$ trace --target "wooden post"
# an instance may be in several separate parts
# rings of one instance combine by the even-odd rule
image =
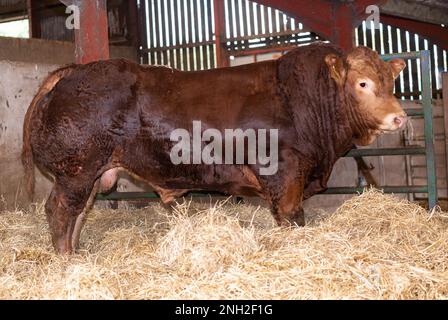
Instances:
[[[224,67],[229,67],[229,56],[225,48],[223,43],[223,39],[225,39],[225,27],[226,29],[225,20],[225,9],[224,0],[214,0],[214,7],[215,29],[215,41],[217,61],[217,68]]]
[[[140,1],[140,7],[138,11],[138,15],[139,41],[139,46],[141,46],[143,50],[149,49],[148,48],[148,38],[147,29],[146,27],[149,22],[147,21],[146,12],[146,1]],[[140,51],[140,48],[138,48],[142,60],[141,63],[145,64],[149,64],[149,56],[148,52],[144,52]]]
[[[27,9],[29,24],[29,37],[32,38],[40,38],[41,36],[40,16],[38,11],[37,8],[37,1],[35,0],[27,0]]]
[[[138,49],[139,49],[138,46],[139,48],[141,42],[140,38],[139,17],[137,2],[137,0],[129,0],[127,5],[127,7],[128,5],[126,18],[127,20],[129,31],[129,38],[130,44]]]
[[[442,75],[443,104],[444,114],[444,122],[445,142],[445,146],[446,174],[447,192],[448,194],[448,72],[443,72]],[[448,199],[448,195],[447,193],[447,197]]]
[[[77,63],[84,64],[94,61],[101,60],[105,60],[109,59],[109,49],[108,26],[106,0],[87,1],[81,0],[75,0],[74,4],[78,6],[80,14],[80,28],[75,31],[75,59]]]
[[[344,50],[347,51],[351,50],[354,46],[354,31],[356,27],[356,14],[353,9],[350,5],[337,3],[333,3],[333,19],[334,26],[332,29],[332,37],[330,38],[332,42],[340,47]]]

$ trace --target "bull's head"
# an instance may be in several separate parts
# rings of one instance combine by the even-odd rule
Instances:
[[[331,76],[350,98],[353,102],[353,107],[358,116],[354,118],[368,118],[358,120],[369,124],[368,134],[361,137],[355,142],[359,144],[364,145],[372,143],[376,137],[382,133],[395,131],[404,127],[408,118],[393,93],[394,81],[406,66],[405,62],[401,59],[394,59],[387,62],[383,61],[376,52],[366,47],[358,47],[349,52],[343,59],[333,54],[327,55],[325,60],[330,69]]]

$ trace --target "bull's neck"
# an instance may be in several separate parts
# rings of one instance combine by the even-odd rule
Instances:
[[[292,116],[298,136],[298,149],[305,157],[309,157],[318,162],[324,162],[332,165],[336,160],[350,149],[352,145],[352,130],[346,113],[344,97],[337,89],[331,90],[322,86],[314,88],[312,96],[298,92],[294,93],[293,97],[289,97],[289,108],[292,112]]]
[[[344,101],[343,105],[345,106],[346,112],[346,118],[350,127],[353,140],[358,141],[368,141],[373,131],[377,130],[377,126],[376,124],[369,115],[362,111],[354,97],[350,95],[343,97]]]
[[[323,91],[320,95],[320,112],[316,116],[322,124],[322,128],[319,133],[321,137],[321,145],[329,150],[335,158],[335,160],[347,152],[353,146],[353,131],[350,122],[349,117],[347,117],[345,95],[341,92],[337,91],[330,97],[326,96]]]

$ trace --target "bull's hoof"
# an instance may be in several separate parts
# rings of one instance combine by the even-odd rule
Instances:
[[[280,221],[277,221],[278,225],[282,227],[304,227],[305,225],[305,217],[303,211],[301,212],[295,213],[294,215],[286,217],[280,217]]]
[[[53,238],[53,246],[57,254],[64,255],[69,255],[73,254],[73,249],[71,244],[72,243],[64,240],[66,239],[54,240]]]

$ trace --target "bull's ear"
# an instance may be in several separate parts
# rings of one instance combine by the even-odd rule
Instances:
[[[344,66],[343,59],[335,54],[329,54],[325,57],[325,61],[329,69],[330,75],[336,82],[338,85],[343,86],[345,79],[346,72]]]
[[[389,63],[391,67],[394,79],[396,79],[399,75],[402,70],[406,67],[406,64],[404,60],[400,59],[396,58],[398,59],[393,59],[389,61]]]

